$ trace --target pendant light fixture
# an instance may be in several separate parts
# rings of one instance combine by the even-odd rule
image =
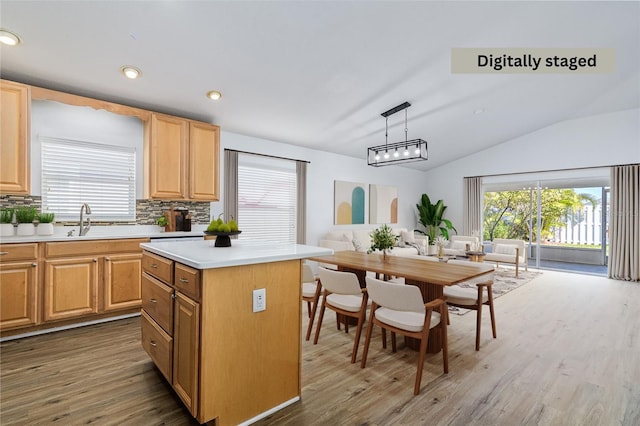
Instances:
[[[407,108],[412,105],[408,101],[380,114],[385,118],[385,144],[378,146],[368,148],[367,158],[368,160],[368,165],[376,167],[394,164],[411,163],[409,162],[423,161],[428,159],[427,143],[424,139],[416,139],[408,140],[407,113]],[[405,111],[405,141],[388,144],[388,117],[403,110]]]

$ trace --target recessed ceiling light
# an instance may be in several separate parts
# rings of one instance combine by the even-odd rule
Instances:
[[[126,77],[130,79],[135,79],[140,77],[142,72],[138,69],[134,67],[130,66],[123,66],[122,68],[121,66],[121,71],[125,76]]]
[[[19,45],[21,41],[19,37],[15,34],[9,31],[2,29],[0,29],[0,43],[11,46]]]
[[[222,93],[218,91],[211,91],[207,92],[206,96],[212,100],[218,100],[222,98]]]

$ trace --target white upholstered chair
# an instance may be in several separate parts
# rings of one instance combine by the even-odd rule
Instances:
[[[307,308],[309,320],[306,336],[307,342],[310,338],[322,286],[319,284],[319,279],[314,276],[312,269],[309,264],[303,264],[302,289],[302,300],[307,302]]]
[[[493,242],[492,252],[485,255],[484,260],[490,262],[495,262],[497,267],[501,263],[515,264],[515,276],[518,277],[520,264],[524,266],[526,272],[528,269],[526,248],[526,244],[524,240],[506,239],[499,239],[495,238]]]
[[[424,304],[420,288],[410,285],[398,285],[367,277],[367,291],[372,301],[370,319],[366,333],[361,368],[365,368],[373,327],[375,325],[392,332],[392,337],[396,333],[409,337],[421,340],[416,377],[414,388],[414,395],[419,395],[422,374],[430,329],[440,326],[442,330],[442,340],[443,364],[444,374],[448,373],[448,351],[446,317],[447,303],[441,299],[437,299]],[[393,351],[396,352],[395,339],[392,339]]]
[[[448,305],[477,311],[476,328],[476,339],[475,348],[477,352],[480,346],[482,306],[487,304],[489,308],[493,337],[496,338],[496,329],[494,309],[492,289],[493,281],[493,273],[480,276],[464,283],[474,284],[476,288],[468,288],[457,285],[444,287],[443,292]],[[480,268],[484,268],[481,263],[472,262],[461,260],[450,260],[448,264],[462,264],[473,267]]]
[[[314,344],[317,344],[322,324],[325,308],[329,308],[339,314],[357,319],[357,328],[352,351],[351,363],[355,363],[362,329],[365,320],[368,298],[366,289],[361,289],[356,275],[349,272],[334,271],[321,267],[319,269],[320,284],[323,289],[323,296],[314,340]]]
[[[472,247],[479,242],[479,238],[474,236],[469,236],[455,235],[451,237],[447,248],[446,246],[443,251],[445,255],[465,256],[467,251],[466,247],[468,246]]]

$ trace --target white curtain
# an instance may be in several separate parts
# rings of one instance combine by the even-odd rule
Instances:
[[[617,166],[611,168],[610,233],[609,278],[631,281],[640,281],[640,164]]]
[[[463,206],[465,215],[463,224],[462,235],[470,236],[475,231],[479,233],[482,239],[483,206],[482,189],[482,177],[469,177],[464,179],[464,183],[465,189]]]

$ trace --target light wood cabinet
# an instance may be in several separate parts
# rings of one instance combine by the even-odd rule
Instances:
[[[29,123],[29,111],[30,101],[29,86],[0,79],[0,194],[30,194]]]
[[[0,245],[0,294],[0,330],[5,330],[38,324],[37,297],[39,270],[37,261],[37,244],[22,244]]]
[[[66,319],[98,313],[98,259],[94,257],[83,258],[77,258],[45,261],[44,304],[44,320],[48,321]]]
[[[142,253],[136,254],[127,254],[121,255],[117,254],[104,256],[104,311],[110,311],[141,306],[141,291]]]
[[[141,307],[141,289],[142,251],[139,245],[149,239],[123,239],[121,240],[105,240],[44,243],[45,268],[44,275],[44,321],[51,321],[85,317],[93,314],[131,309]]]
[[[200,326],[199,309],[199,304],[179,292],[176,292],[175,303],[173,345],[173,387],[193,416],[197,415],[199,358],[199,330]]]
[[[219,201],[219,126],[156,113],[152,113],[150,119],[145,126],[145,197],[155,199],[213,201]]]
[[[200,305],[196,299],[200,296],[201,279],[199,271],[153,254],[143,252],[142,293],[142,346],[149,355],[194,417],[198,415],[200,319]],[[167,346],[171,345],[170,351]]]

